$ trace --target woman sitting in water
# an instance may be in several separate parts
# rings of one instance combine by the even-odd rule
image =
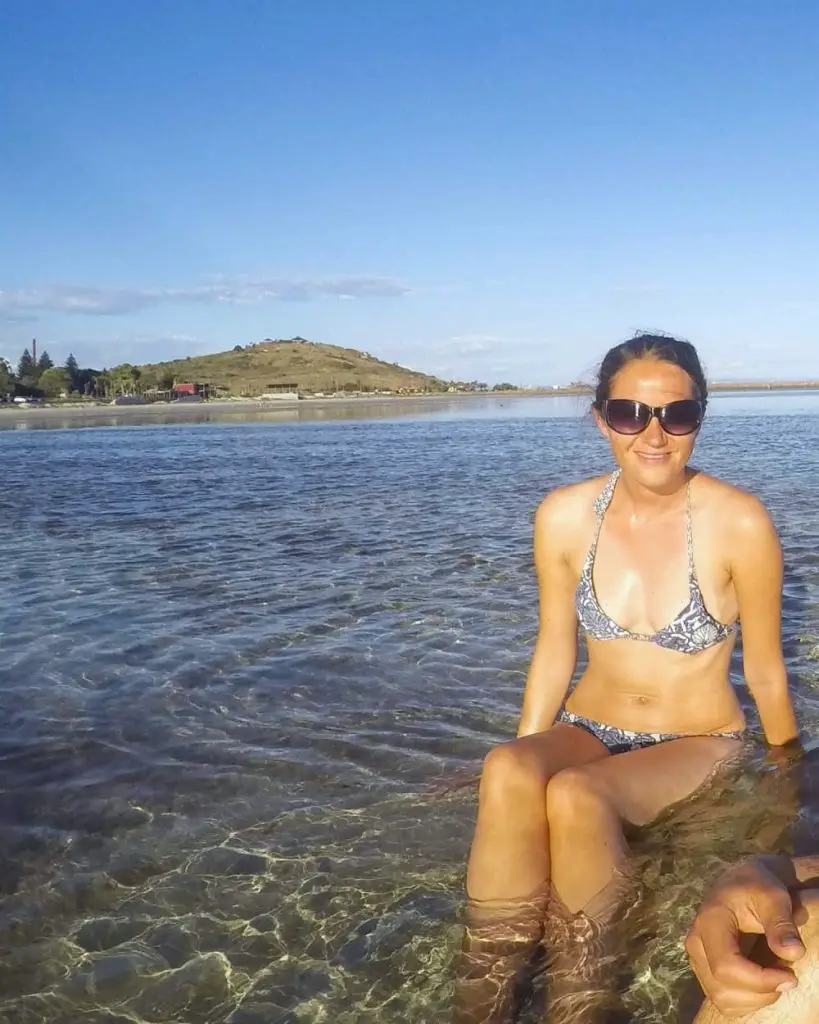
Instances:
[[[595,987],[588,971],[632,887],[624,828],[647,824],[666,808],[700,788],[742,748],[746,722],[728,676],[738,619],[742,626],[745,677],[769,745],[785,745],[798,736],[781,649],[780,618],[783,565],[779,540],[766,509],[749,493],[688,467],[707,402],[707,383],[694,346],[666,336],[640,335],[609,350],[601,365],[592,409],[598,428],[610,445],[617,467],[611,475],[559,488],[544,499],[536,513],[534,549],[540,599],[539,634],[527,678],[517,739],[492,749],[484,761],[476,829],[469,859],[467,921],[456,1021],[511,1019],[515,975],[544,936],[550,963],[550,1019],[585,1020],[576,1005],[577,989]],[[567,700],[576,661],[578,622],[586,636],[589,665]]]

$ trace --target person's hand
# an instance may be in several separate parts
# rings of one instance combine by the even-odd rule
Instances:
[[[786,770],[799,763],[803,759],[805,752],[800,739],[797,737],[784,744],[769,746],[766,752],[765,761],[774,766]]]
[[[706,996],[725,1017],[732,1017],[750,1013],[775,1003],[781,993],[796,986],[795,976],[788,966],[804,955],[805,951],[793,919],[793,906],[791,896],[785,884],[757,860],[749,859],[723,873],[703,903],[686,938],[685,947],[693,970]],[[743,935],[764,936],[770,951],[779,962],[772,966],[761,966],[744,956],[740,941]]]

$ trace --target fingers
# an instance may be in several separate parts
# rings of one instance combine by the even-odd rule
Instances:
[[[785,967],[763,967],[743,956],[740,950],[740,932],[735,915],[728,908],[717,905],[704,910],[696,920],[686,941],[686,949],[694,972],[705,994],[724,1015],[732,1016],[750,1013],[774,1003],[782,992],[794,987],[796,982],[792,973]],[[754,931],[762,931],[758,924]]]
[[[687,943],[687,949],[695,975],[706,996],[721,1014],[728,1018],[750,1014],[774,1004],[783,992],[795,986],[795,980],[787,971],[774,968],[762,968],[740,957],[734,962],[717,966],[716,973],[710,967],[703,945],[697,937]],[[751,971],[745,970],[750,965]]]
[[[762,930],[771,952],[776,956],[788,962],[798,961],[806,952],[793,917],[793,903],[789,892],[784,887],[768,889],[756,892],[752,902],[748,909],[758,921],[761,928],[752,931]],[[745,924],[740,917],[739,928]]]
[[[795,962],[805,955],[805,948],[799,936],[798,930],[792,920],[788,918],[779,918],[770,922],[764,922],[766,940],[772,953],[781,959],[790,962]]]

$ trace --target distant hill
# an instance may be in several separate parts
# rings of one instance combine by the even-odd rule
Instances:
[[[429,375],[380,360],[365,352],[328,344],[311,342],[299,337],[287,340],[267,339],[258,343],[235,347],[229,351],[139,366],[141,387],[167,387],[174,383],[192,382],[209,384],[235,395],[258,395],[271,385],[295,384],[300,392],[315,393],[391,391],[401,393],[446,391],[447,384]]]

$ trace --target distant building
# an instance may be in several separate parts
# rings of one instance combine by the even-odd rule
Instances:
[[[119,394],[114,397],[110,404],[117,406],[133,406],[150,404],[148,399],[143,396],[135,395],[125,395]]]
[[[175,383],[172,389],[171,394],[172,399],[179,400],[205,400],[211,397],[213,386],[207,383],[191,382]]]
[[[266,400],[280,400],[284,399],[299,400],[299,389],[297,383],[276,383],[266,385],[264,392],[259,397]]]

